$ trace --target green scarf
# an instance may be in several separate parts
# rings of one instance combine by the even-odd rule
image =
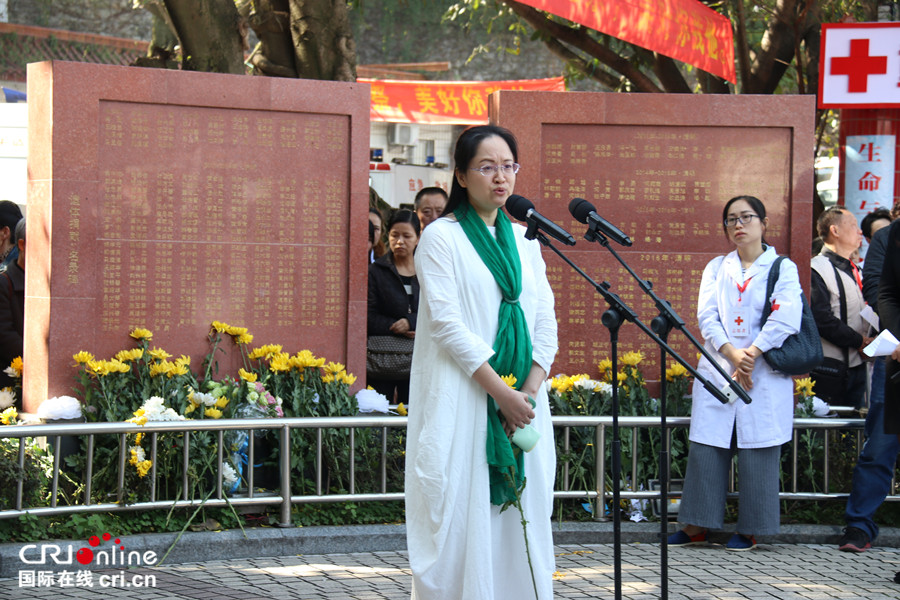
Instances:
[[[495,353],[488,363],[500,375],[514,375],[517,381],[516,390],[524,383],[532,366],[532,344],[524,313],[519,302],[522,286],[522,268],[510,220],[502,211],[498,211],[495,222],[496,239],[491,234],[484,222],[469,205],[465,204],[456,209],[455,214],[465,233],[480,257],[492,274],[502,293],[502,300],[499,310],[498,329],[493,349]],[[489,470],[491,504],[502,505],[516,500],[517,491],[524,485],[524,453],[512,445],[504,430],[496,403],[492,397],[488,396],[487,410],[488,422],[486,451]]]

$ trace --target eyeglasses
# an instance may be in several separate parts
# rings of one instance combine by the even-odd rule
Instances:
[[[484,177],[494,177],[498,172],[502,172],[504,176],[508,176],[516,174],[520,170],[520,165],[517,163],[509,163],[511,164],[495,165],[488,165],[477,168],[471,168],[471,170],[480,172]]]
[[[724,220],[724,224],[726,228],[733,228],[739,223],[743,225],[747,225],[751,223],[753,218],[761,218],[755,214],[746,214],[736,217],[729,217]]]

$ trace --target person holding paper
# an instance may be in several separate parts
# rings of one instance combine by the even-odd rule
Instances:
[[[447,207],[423,232],[415,260],[421,288],[416,342],[412,365],[405,482],[407,537],[413,581],[412,597],[418,600],[455,600],[552,599],[555,564],[551,526],[556,459],[545,379],[557,351],[557,325],[552,294],[538,241],[525,239],[525,227],[514,225],[501,209],[513,191],[518,170],[516,140],[508,130],[489,125],[467,129],[456,142],[454,178]],[[515,450],[507,436],[530,424],[541,436],[529,453]],[[515,376],[513,387],[500,377]]]
[[[865,307],[862,278],[856,265],[849,259],[861,244],[862,234],[855,216],[844,208],[836,206],[823,211],[817,222],[817,230],[825,242],[822,253],[812,259],[810,305],[821,337],[825,362],[822,368],[813,370],[811,376],[817,384],[814,390],[817,396],[832,404],[848,405],[858,410],[864,406],[867,373],[861,352],[874,338],[867,336],[870,326],[861,315]]]
[[[802,292],[796,265],[787,258],[782,262],[772,296],[767,298],[767,279],[778,254],[764,239],[768,221],[763,203],[753,196],[740,196],[727,201],[722,215],[725,234],[736,250],[713,259],[704,270],[700,286],[697,311],[699,327],[709,354],[749,392],[753,402],[723,404],[694,380],[689,455],[678,520],[686,526],[668,537],[669,546],[684,546],[707,543],[707,529],[723,529],[727,490],[733,455],[737,453],[740,475],[738,520],[735,533],[726,545],[727,550],[742,551],[756,548],[756,536],[777,534],[780,529],[780,446],[791,439],[793,430],[793,383],[791,377],[773,370],[763,358],[763,353],[782,344],[787,337],[800,331],[802,312]],[[697,370],[721,389],[726,382],[704,357]],[[762,325],[762,311],[766,303],[772,305],[772,313]]]

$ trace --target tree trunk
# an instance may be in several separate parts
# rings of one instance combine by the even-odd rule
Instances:
[[[180,40],[183,60],[182,68],[186,70],[238,74],[245,74],[243,56],[243,36],[240,30],[240,16],[232,0],[164,0],[164,4],[169,14],[174,29]]]
[[[295,61],[295,53],[292,38],[290,34],[290,8],[288,0],[240,0],[237,5],[239,13],[245,18],[260,40],[250,57],[250,61],[257,73],[263,75],[294,78],[298,77]]]
[[[356,52],[348,16],[348,8],[346,0],[290,0],[290,29],[295,48],[297,72],[301,78],[343,81],[356,81]]]

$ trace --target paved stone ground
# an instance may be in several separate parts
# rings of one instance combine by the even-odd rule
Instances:
[[[0,579],[0,599],[53,599],[136,598],[141,600],[218,599],[226,600],[285,599],[310,600],[408,600],[411,580],[406,551],[345,554],[303,555],[268,558],[216,560],[119,571],[94,571],[94,587],[74,586],[20,587],[18,578]],[[900,569],[900,549],[878,547],[859,555],[838,552],[833,545],[805,544],[763,544],[755,551],[736,553],[714,544],[706,547],[668,548],[668,598],[675,600],[794,600],[850,599],[881,600],[900,598],[900,584],[892,583],[893,574]],[[556,545],[558,571],[555,584],[555,599],[614,598],[614,545]],[[634,543],[622,545],[622,598],[629,600],[661,599],[660,548],[658,544]],[[155,586],[127,588],[119,580],[114,587],[99,588],[100,575],[118,575],[132,583],[134,576],[155,576]]]

